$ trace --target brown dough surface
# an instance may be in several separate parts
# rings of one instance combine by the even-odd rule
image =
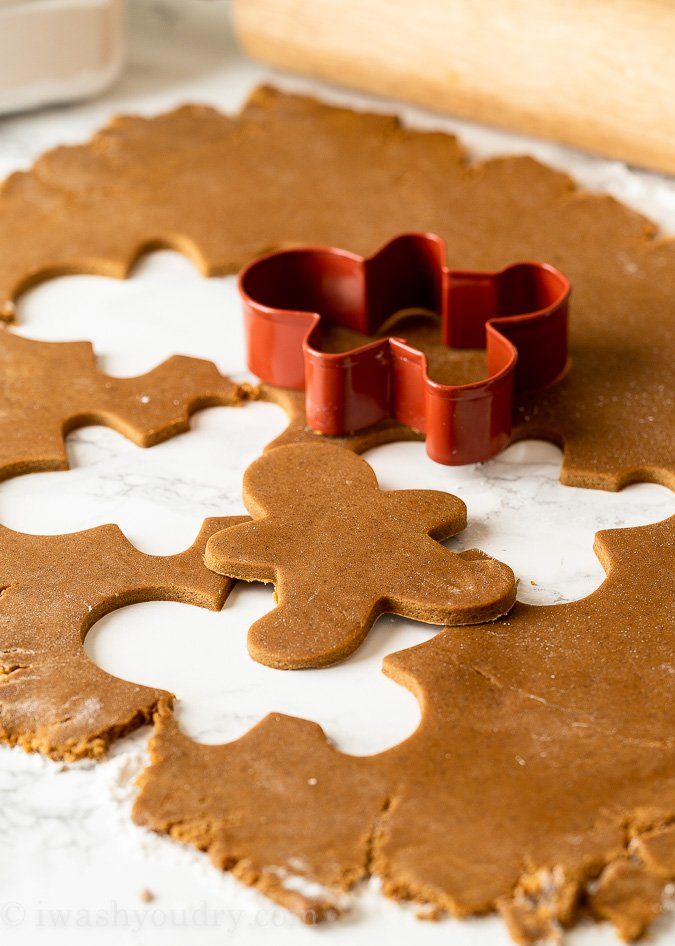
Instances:
[[[515,602],[516,584],[511,568],[487,557],[462,558],[437,542],[466,528],[466,504],[448,493],[429,490],[381,491],[369,463],[346,449],[334,445],[298,444],[271,450],[248,467],[244,475],[243,498],[253,520],[217,533],[206,543],[206,566],[221,574],[248,581],[274,582],[278,606],[251,626],[248,635],[248,652],[258,662],[282,669],[325,666],[345,658],[362,643],[379,614],[388,612],[436,624],[471,624],[503,616]]]
[[[515,936],[523,942],[550,924],[571,924],[583,907],[590,880],[600,878],[594,901],[595,913],[610,917],[632,936],[626,917],[636,917],[635,883],[617,890],[625,868],[604,869],[625,860],[627,855],[662,886],[675,876],[675,748],[672,658],[675,633],[675,583],[672,570],[675,517],[655,525],[597,533],[595,548],[608,574],[603,586],[583,600],[555,606],[516,605],[508,616],[485,626],[446,630],[423,645],[386,657],[383,670],[415,693],[422,705],[423,719],[415,734],[395,748],[373,757],[353,757],[338,752],[314,723],[272,713],[239,740],[220,746],[201,746],[182,734],[167,709],[156,717],[150,767],[144,773],[134,816],[137,822],[207,850],[215,863],[263,889],[272,883],[276,900],[284,900],[284,875],[298,875],[324,885],[327,899],[370,874],[380,876],[387,895],[429,903],[459,916],[501,909]],[[290,908],[314,918],[314,904],[291,890]],[[640,910],[653,912],[655,885],[649,880]]]
[[[24,535],[0,526],[0,740],[57,759],[74,760],[85,756],[101,757],[111,741],[149,721],[160,700],[170,701],[172,694],[127,682],[106,673],[90,660],[82,645],[89,628],[106,613],[132,603],[151,600],[173,600],[218,610],[234,584],[207,570],[202,562],[205,544],[210,535],[228,525],[245,521],[245,516],[206,520],[194,544],[185,552],[171,556],[150,556],[137,551],[115,525],[107,525],[77,533],[56,536]]]
[[[405,131],[394,118],[328,107],[304,98],[258,89],[239,118],[231,118],[194,105],[157,118],[119,117],[84,146],[59,148],[41,157],[30,171],[10,176],[0,194],[0,307],[30,284],[57,273],[85,271],[123,277],[141,252],[163,244],[182,250],[207,273],[233,272],[259,252],[295,243],[333,244],[365,255],[402,230],[432,230],[445,238],[452,267],[492,269],[524,257],[549,261],[566,273],[573,285],[571,333],[572,371],[544,396],[520,398],[515,437],[540,436],[564,444],[563,483],[616,490],[632,480],[652,479],[674,486],[672,314],[675,295],[675,243],[656,239],[654,225],[607,196],[593,196],[577,190],[569,178],[524,157],[500,158],[469,167],[457,142],[446,134]]]
[[[467,384],[481,380],[487,376],[487,362],[485,349],[453,349],[444,344],[441,339],[440,317],[422,311],[410,313],[406,312],[387,320],[385,331],[379,331],[376,336],[369,336],[349,328],[329,324],[321,325],[313,342],[315,348],[324,352],[343,352],[366,344],[376,338],[395,336],[405,339],[411,346],[424,352],[427,357],[429,378],[444,384]]]
[[[31,472],[68,469],[64,436],[74,428],[88,424],[103,424],[119,431],[140,446],[149,446],[187,429],[190,414],[200,408],[217,404],[234,405],[244,398],[243,390],[220,374],[212,362],[183,356],[174,356],[143,376],[129,378],[115,378],[104,375],[97,369],[92,346],[87,342],[50,343],[24,338],[0,327],[0,479]]]
[[[626,941],[632,941],[641,937],[650,924],[663,910],[662,904],[664,895],[663,884],[658,878],[649,874],[641,864],[631,862],[626,859],[609,865],[603,872],[590,898],[591,909],[599,918],[610,920],[615,926],[620,937]]]

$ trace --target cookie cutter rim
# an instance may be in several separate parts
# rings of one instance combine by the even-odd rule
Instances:
[[[510,441],[514,380],[520,390],[535,391],[556,383],[567,370],[567,306],[571,287],[566,277],[550,264],[521,260],[496,271],[452,270],[445,263],[445,242],[433,233],[398,234],[366,258],[343,249],[321,246],[296,246],[260,256],[241,271],[238,282],[245,318],[249,369],[268,384],[306,391],[307,421],[311,428],[330,436],[349,435],[391,416],[426,434],[427,452],[436,461],[452,465],[489,459]],[[427,354],[392,332],[342,352],[325,352],[314,346],[315,335],[326,322],[371,335],[383,330],[392,315],[399,319],[408,310],[427,310],[441,319],[441,342],[453,348],[485,348],[487,363],[486,377],[464,384],[448,384],[429,378]],[[523,305],[530,293],[537,304]]]

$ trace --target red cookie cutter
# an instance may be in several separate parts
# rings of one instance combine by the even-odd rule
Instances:
[[[437,462],[454,465],[487,460],[506,446],[511,436],[513,393],[540,389],[557,381],[567,368],[568,279],[551,265],[520,261],[498,272],[458,271],[445,266],[445,243],[435,234],[411,233],[395,237],[368,259],[331,247],[301,247],[275,252],[254,261],[239,274],[239,290],[243,300],[249,369],[268,384],[306,391],[307,424],[319,433],[335,436],[350,434],[390,417],[426,434],[427,453]],[[408,309],[429,310],[440,315],[442,343],[455,348],[486,348],[487,378],[473,383],[453,385],[439,383],[428,377],[426,356],[400,338],[390,335],[341,353],[322,352],[313,346],[320,320],[373,336],[393,313]]]

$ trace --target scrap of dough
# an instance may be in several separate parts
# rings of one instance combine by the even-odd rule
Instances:
[[[206,519],[194,544],[187,551],[171,556],[150,556],[135,549],[116,525],[109,525],[60,536],[26,535],[0,528],[0,740],[57,759],[73,760],[103,755],[112,741],[149,721],[160,700],[171,701],[171,694],[121,680],[104,672],[88,658],[82,645],[89,628],[106,613],[132,603],[153,600],[173,600],[218,610],[234,584],[204,568],[203,553],[208,537],[218,530],[247,520],[241,517]]]
[[[562,482],[615,490],[632,481],[649,479],[675,486],[672,321],[675,286],[675,242],[656,239],[654,224],[609,197],[580,192],[569,178],[526,157],[497,158],[470,167],[458,143],[446,134],[405,130],[395,118],[351,111],[263,88],[256,91],[238,118],[224,116],[207,107],[187,106],[157,118],[119,117],[83,146],[57,148],[38,159],[32,169],[9,176],[0,193],[0,306],[11,319],[12,301],[26,286],[58,273],[91,272],[123,278],[139,255],[148,249],[166,245],[184,252],[207,274],[234,272],[261,252],[300,243],[334,245],[366,255],[400,231],[433,231],[445,239],[452,268],[495,270],[517,259],[545,260],[563,270],[573,285],[570,331],[572,369],[562,381],[543,393],[518,398],[514,438],[544,437],[564,446]],[[373,443],[383,442],[379,426]]]
[[[252,625],[248,634],[248,652],[259,662],[282,669],[325,666],[344,659],[362,643],[379,614],[388,612],[435,624],[473,624],[504,615],[515,602],[516,588],[513,571],[507,566],[477,552],[455,554],[437,542],[455,534],[466,526],[466,505],[452,494],[430,490],[381,490],[371,466],[352,452],[335,445],[297,444],[271,450],[248,467],[244,476],[243,500],[254,521],[216,533],[207,544],[205,560],[208,567],[231,578],[275,583],[277,607]]]
[[[0,327],[0,385],[2,405],[0,412],[0,479],[32,472],[68,469],[64,436],[74,428],[89,424],[101,424],[112,427],[142,447],[151,446],[189,428],[189,415],[201,408],[214,405],[236,405],[245,398],[245,391],[220,373],[213,363],[197,358],[174,356],[142,376],[127,378],[109,377],[98,371],[91,343],[85,342],[51,343],[24,338]]]
[[[251,884],[268,875],[318,883],[335,896],[369,874],[381,878],[384,893],[398,899],[415,899],[461,917],[501,908],[521,942],[543,926],[563,928],[577,919],[589,883],[600,876],[604,915],[609,916],[609,881],[602,869],[627,857],[640,857],[641,843],[653,851],[653,862],[644,854],[644,870],[665,886],[675,857],[675,773],[672,654],[675,641],[675,582],[672,571],[675,519],[652,525],[597,533],[596,550],[608,574],[603,586],[583,600],[555,606],[516,605],[509,615],[488,625],[448,629],[424,644],[385,658],[384,672],[412,690],[421,702],[423,715],[418,731],[397,747],[375,756],[353,757],[335,751],[317,725],[272,713],[241,739],[221,746],[203,746],[182,735],[168,710],[156,717],[150,767],[144,772],[134,820],[207,851],[223,870],[249,864]],[[653,911],[655,884],[632,892],[631,910]],[[629,935],[623,907],[611,917]]]

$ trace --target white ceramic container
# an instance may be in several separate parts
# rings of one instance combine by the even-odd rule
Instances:
[[[55,103],[62,103],[95,95],[111,85],[120,73],[124,60],[124,0],[0,0],[0,113],[8,113]]]

